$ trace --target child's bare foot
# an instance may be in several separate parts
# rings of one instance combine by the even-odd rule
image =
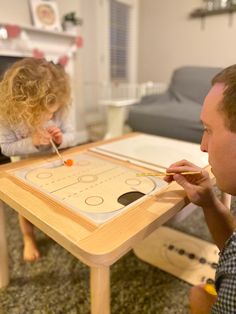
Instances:
[[[31,262],[35,261],[40,258],[40,254],[39,252],[36,244],[34,239],[33,238],[28,236],[24,236],[24,244],[23,259],[26,261],[31,261]]]

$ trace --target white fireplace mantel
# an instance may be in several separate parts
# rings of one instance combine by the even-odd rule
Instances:
[[[8,38],[4,40],[1,35],[1,27],[5,28],[4,27],[4,23],[0,23],[0,55],[17,56],[21,56],[25,57],[28,56],[32,56],[32,50],[36,48],[40,50],[44,51],[46,56],[51,55],[57,56],[67,52],[70,47],[74,44],[75,40],[78,35],[71,34],[66,32],[51,31],[37,28],[32,26],[20,26],[22,31],[20,36],[14,39]]]
[[[58,62],[59,58],[65,55],[69,57],[69,60],[66,66],[66,70],[70,76],[72,81],[72,95],[75,100],[76,98],[76,90],[80,88],[80,82],[76,81],[76,76],[78,73],[78,69],[76,69],[77,63],[77,53],[75,47],[75,41],[78,35],[76,35],[65,32],[50,31],[36,28],[32,26],[21,26],[21,34],[16,38],[4,38],[2,31],[4,32],[4,23],[0,23],[0,56],[21,57],[33,57],[33,50],[36,49],[43,52],[46,59],[50,61]],[[83,109],[78,107],[82,104],[76,104],[74,100],[72,107],[72,111],[71,113],[73,124],[77,133],[76,138],[78,139],[77,143],[82,143],[87,141],[88,135],[84,125],[81,125],[83,114]]]

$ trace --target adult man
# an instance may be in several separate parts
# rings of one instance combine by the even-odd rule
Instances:
[[[168,171],[176,173],[172,178],[166,176],[166,181],[174,180],[184,188],[190,200],[194,203],[202,207],[208,227],[216,244],[220,250],[220,258],[218,267],[216,273],[216,289],[219,296],[215,297],[204,290],[203,286],[199,286],[192,288],[190,298],[191,314],[206,314],[210,313],[215,314],[236,314],[236,218],[230,213],[229,209],[224,206],[215,195],[207,172],[202,170],[201,174],[189,176],[183,176],[178,173],[184,171],[195,171],[200,168],[187,161],[183,160],[169,166]],[[202,108],[201,117],[204,127],[204,132],[201,144],[201,150],[208,153],[209,157],[209,163],[216,178],[217,185],[222,191],[236,196],[236,65],[227,68],[215,76],[212,82],[212,87],[206,97]]]

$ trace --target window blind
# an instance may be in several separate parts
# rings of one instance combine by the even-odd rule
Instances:
[[[130,6],[118,0],[110,0],[110,75],[111,81],[128,81],[128,75],[129,39],[130,14]]]

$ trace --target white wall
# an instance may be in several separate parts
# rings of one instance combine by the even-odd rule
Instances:
[[[83,30],[83,34],[85,39],[84,44],[84,48],[82,51],[83,58],[84,80],[85,83],[93,83],[98,81],[98,38],[96,30],[97,30],[98,19],[97,14],[97,0],[81,0],[81,11],[84,21]]]
[[[95,121],[100,120],[101,115],[98,109],[98,95],[99,89],[98,82],[104,80],[100,78],[104,71],[99,71],[99,65],[102,63],[103,64],[104,58],[100,55],[99,51],[102,43],[99,39],[98,32],[101,21],[99,17],[99,13],[98,6],[103,5],[103,1],[97,0],[81,0],[81,13],[83,17],[84,21],[83,27],[84,45],[82,52],[82,58],[83,62],[82,66],[83,72],[83,89],[85,105],[85,113],[86,123],[89,124],[93,123]]]
[[[81,4],[81,13],[84,19],[83,32],[85,39],[84,48],[82,51],[83,57],[84,89],[86,108],[86,121],[90,124],[96,123],[97,121],[101,120],[104,115],[104,106],[99,105],[99,100],[108,97],[111,91],[109,87],[110,81],[110,36],[109,32],[110,22],[110,11],[109,0],[80,0]],[[129,71],[129,83],[137,83],[137,43],[138,39],[137,32],[138,8],[139,0],[118,0],[130,6],[130,40]]]
[[[236,63],[236,13],[233,14],[233,25],[229,27],[229,15],[227,14],[205,17],[205,29],[201,28],[201,18],[193,19],[189,19],[189,13],[195,9],[203,6],[204,2],[200,0],[140,0],[139,33],[139,67],[138,76],[139,82],[144,82],[150,80],[155,81],[168,82],[171,74],[174,68],[184,65],[198,65],[217,66],[224,67]]]

